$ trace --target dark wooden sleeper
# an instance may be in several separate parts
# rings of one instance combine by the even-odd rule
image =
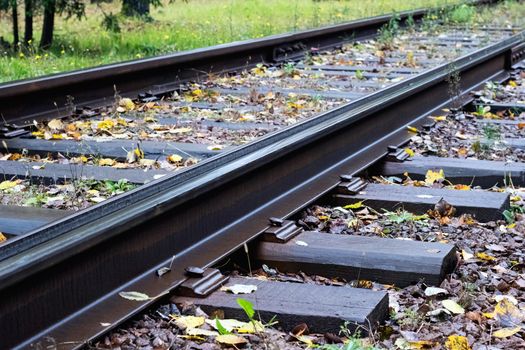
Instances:
[[[457,262],[454,246],[446,244],[382,238],[332,234],[316,232],[305,232],[285,243],[264,242],[258,243],[256,256],[257,260],[277,269],[282,272],[302,272],[329,277],[339,277],[349,280],[367,280],[404,287],[422,281],[429,285],[439,285],[446,275],[452,271]]]
[[[502,218],[502,212],[510,207],[510,196],[506,193],[482,191],[472,191],[441,189],[409,186],[376,184],[368,184],[364,190],[355,195],[337,194],[333,196],[333,204],[343,206],[364,200],[367,206],[377,209],[385,209],[391,211],[401,208],[417,214],[422,214],[433,208],[442,197],[447,202],[456,208],[456,215],[469,214],[483,222],[497,220]]]
[[[282,328],[287,331],[291,331],[293,327],[301,323],[306,323],[312,332],[338,332],[341,326],[345,321],[349,321],[349,329],[356,329],[357,325],[362,325],[367,329],[386,319],[388,315],[388,296],[386,292],[346,287],[326,286],[269,281],[243,278],[231,278],[227,285],[241,284],[257,286],[257,290],[250,294],[236,295],[219,290],[216,291],[206,298],[197,298],[178,296],[173,298],[172,302],[178,304],[190,302],[202,308],[205,312],[210,313],[214,310],[221,309],[224,313],[226,318],[233,318],[248,321],[243,309],[237,304],[237,298],[241,297],[252,302],[261,319],[266,322],[275,316]]]
[[[13,178],[28,179],[35,180],[47,184],[58,183],[62,183],[66,181],[86,179],[118,181],[122,179],[125,179],[132,183],[143,184],[161,177],[169,173],[165,170],[124,169],[120,169],[109,167],[78,164],[61,164],[34,162],[4,161],[0,161],[0,180],[9,180]]]
[[[410,161],[400,162],[382,161],[368,173],[372,175],[394,176],[403,178],[406,171],[412,179],[419,180],[424,180],[428,170],[439,171],[441,168],[444,172],[446,179],[455,184],[470,184],[487,188],[497,185],[502,186],[511,179],[513,184],[517,186],[525,186],[525,165],[521,163],[512,163],[500,161],[478,160],[450,158],[444,158],[431,156],[427,157],[415,156]]]

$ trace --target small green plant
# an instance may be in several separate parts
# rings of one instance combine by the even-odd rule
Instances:
[[[517,214],[523,214],[525,213],[525,209],[523,207],[515,205],[511,205],[509,209],[505,210],[502,214],[505,220],[508,224],[511,224],[515,223]]]
[[[47,195],[44,193],[37,193],[32,197],[28,198],[24,203],[25,206],[29,206],[40,207],[47,202]]]
[[[392,17],[388,23],[384,25],[380,28],[378,38],[377,40],[380,44],[382,49],[391,49],[393,46],[393,41],[395,37],[399,31],[399,25],[400,17],[398,13],[393,13]]]
[[[483,135],[489,143],[492,143],[501,139],[501,132],[499,128],[495,126],[490,124],[486,124],[483,128]]]
[[[288,62],[284,64],[283,69],[286,76],[292,77],[295,75],[299,74],[299,72],[296,68],[294,63],[290,62]]]
[[[359,331],[353,332],[349,329],[349,322],[345,322],[341,327],[339,334],[348,339],[344,344],[327,344],[320,346],[312,346],[315,348],[323,350],[379,350],[379,348],[369,344],[364,343],[366,342],[361,338]]]
[[[414,30],[416,25],[414,19],[412,15],[409,15],[405,23],[407,28],[409,31],[413,31]]]
[[[413,329],[419,327],[424,320],[425,316],[420,314],[416,311],[411,309],[407,309],[404,313],[402,317],[402,318],[397,321],[400,326],[404,328]]]
[[[108,180],[104,182],[105,188],[112,194],[120,194],[135,188],[135,184],[129,183],[127,179],[121,179],[116,182]]]
[[[464,4],[457,7],[454,9],[448,14],[447,18],[450,22],[458,24],[464,24],[471,23],[473,20],[476,12],[475,7]]]
[[[217,331],[222,335],[231,334],[220,322],[218,318],[215,319],[215,320]]]
[[[356,69],[355,75],[358,80],[363,80],[365,79],[363,71],[358,69],[357,71]]]
[[[405,210],[400,209],[395,212],[384,210],[388,221],[393,222],[391,223],[399,224],[408,222],[421,221],[427,221],[429,218],[427,214],[419,215],[415,215],[412,213]]]

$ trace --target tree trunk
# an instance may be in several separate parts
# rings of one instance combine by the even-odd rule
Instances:
[[[148,17],[150,12],[150,0],[123,0],[121,13],[125,16],[132,17],[130,16],[139,17]]]
[[[25,17],[24,21],[25,25],[24,36],[24,44],[27,46],[29,42],[33,40],[33,1],[31,0],[25,0]]]
[[[55,0],[47,0],[45,2],[43,23],[41,40],[40,41],[40,49],[47,49],[51,46],[53,38],[54,25],[55,9],[56,7]]]
[[[12,0],[11,5],[12,3],[12,15],[13,35],[13,48],[16,50],[18,46],[19,42],[19,36],[18,19],[17,2],[16,0]]]

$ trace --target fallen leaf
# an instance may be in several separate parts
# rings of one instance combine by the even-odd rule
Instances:
[[[241,327],[236,330],[240,333],[249,333],[251,334],[259,332],[263,332],[265,328],[263,324],[261,322],[257,321],[253,321],[251,322],[247,322]]]
[[[20,183],[22,181],[18,180],[10,181],[11,180],[7,180],[0,183],[0,190],[5,190],[10,189],[14,187]]]
[[[442,303],[443,307],[455,314],[464,314],[465,312],[464,308],[456,302],[450,299],[445,299],[447,300],[443,300]]]
[[[521,331],[522,327],[520,326],[515,326],[517,327],[509,328],[503,328],[497,331],[495,331],[492,335],[495,337],[500,338],[504,338],[509,337]]]
[[[174,321],[175,325],[181,329],[185,330],[199,327],[205,323],[205,318],[200,316],[194,316],[188,315],[190,316],[178,316],[174,317]],[[204,334],[200,334],[198,335],[202,335]],[[189,334],[188,332],[185,333]],[[193,334],[196,335],[198,334]]]
[[[440,182],[444,180],[445,179],[445,175],[443,169],[441,169],[438,171],[428,170],[425,177],[425,182],[427,185],[431,185],[435,183],[436,182]]]
[[[230,292],[234,294],[249,294],[254,292],[258,289],[256,285],[252,285],[234,284],[235,285],[228,286],[224,286],[220,288],[221,291]]]
[[[432,296],[440,294],[448,294],[448,291],[442,288],[434,287],[427,287],[424,292],[426,296]]]
[[[510,301],[506,298],[499,301],[495,307],[494,313],[494,318],[498,320],[501,325],[505,327],[509,327],[513,328],[522,323],[525,319],[525,315]]]
[[[411,126],[407,126],[407,130],[414,133],[418,133],[418,129],[415,127]]]
[[[198,328],[187,328],[185,332],[187,335],[192,336],[219,336],[219,333],[215,331]]]
[[[500,302],[504,299],[508,300],[511,303],[515,305],[519,304],[518,303],[518,300],[514,297],[510,295],[496,295],[494,298],[494,299],[496,302]]]
[[[219,321],[221,326],[229,332],[231,332],[236,329],[238,329],[246,325],[246,322],[241,321],[234,319],[220,319]],[[215,319],[206,319],[205,322],[212,327],[217,330],[218,330],[217,324]]]
[[[481,260],[488,261],[494,261],[498,260],[494,257],[490,255],[483,252],[478,252],[477,254],[476,252],[476,257]]]
[[[146,294],[138,292],[132,291],[128,291],[130,292],[120,292],[119,295],[123,298],[130,300],[137,301],[144,301],[152,299]]]
[[[474,257],[474,253],[473,255],[472,253],[465,250],[462,250],[461,253],[464,260],[466,261]]]
[[[98,161],[98,165],[103,166],[112,166],[116,164],[116,161],[113,159],[107,158],[103,158]]]
[[[236,345],[234,346],[242,345],[247,343],[247,340],[243,337],[237,335],[231,334],[227,334],[223,335],[220,335],[216,336],[215,340],[219,343],[227,345]]]
[[[415,153],[412,149],[408,148],[405,148],[404,150],[409,156],[410,157],[414,157]]]
[[[1,231],[0,233],[0,242],[3,242],[7,240],[7,238]]]
[[[64,129],[64,125],[62,121],[59,119],[53,119],[49,121],[47,125],[50,129],[55,131],[62,130]]]
[[[450,335],[447,339],[445,343],[445,346],[447,350],[471,350],[471,348],[466,337],[457,335]]]
[[[361,201],[351,204],[343,206],[344,209],[358,209],[362,207],[363,205],[363,201]]]
[[[175,164],[181,162],[183,159],[183,157],[177,154],[173,154],[169,156],[168,155],[167,159],[169,163]]]
[[[170,130],[169,132],[172,133],[176,134],[181,133],[187,133],[192,131],[192,128],[184,127],[180,128],[175,128]]]
[[[119,106],[123,108],[124,108],[125,111],[130,111],[134,109],[135,109],[135,105],[133,101],[129,98],[122,98],[119,102]]]

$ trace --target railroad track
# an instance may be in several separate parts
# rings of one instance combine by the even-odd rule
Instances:
[[[238,313],[229,296],[214,292],[227,279],[211,267],[252,240],[253,259],[284,270],[329,275],[331,269],[346,279],[368,279],[402,286],[422,279],[437,285],[456,263],[454,247],[445,244],[397,241],[383,253],[385,239],[331,236],[332,245],[346,248],[315,257],[306,251],[311,248],[322,249],[328,239],[303,229],[309,224],[295,222],[300,211],[321,199],[342,206],[363,200],[372,207],[394,209],[399,202],[415,210],[433,208],[437,197],[443,197],[458,210],[482,220],[494,220],[509,206],[507,195],[487,192],[485,208],[473,203],[467,192],[438,189],[408,189],[400,186],[394,197],[389,183],[367,183],[355,176],[386,155],[392,161],[374,175],[398,176],[399,169],[428,159],[399,163],[407,157],[399,147],[411,139],[415,130],[432,133],[427,119],[449,103],[470,102],[468,91],[480,88],[487,80],[506,81],[512,66],[523,58],[523,34],[507,29],[489,31],[453,29],[434,37],[416,30],[404,33],[378,52],[376,43],[344,44],[346,38],[366,40],[391,20],[387,15],[366,21],[177,55],[72,74],[1,86],[0,101],[12,101],[2,111],[6,122],[2,131],[4,187],[15,192],[47,192],[47,198],[13,196],[0,208],[6,241],[0,246],[1,324],[7,347],[55,343],[65,348],[76,347],[100,336],[178,287],[185,298],[206,297],[192,302],[210,307],[225,303],[224,308]],[[307,289],[295,291],[308,300],[310,293],[335,293],[351,301],[340,317],[329,317],[327,304],[311,309],[310,324],[331,329],[344,318],[360,323],[381,321],[386,317],[388,305],[386,294],[359,290]],[[275,290],[289,286],[257,282],[268,303],[267,314],[278,313],[271,304]],[[501,179],[493,164],[470,166],[476,178]],[[118,294],[126,290],[139,291],[155,298],[131,302]],[[401,14],[401,22],[423,17],[424,10]],[[21,200],[45,204],[43,208],[16,206]],[[449,89],[455,74],[461,77],[454,97]],[[346,260],[351,257],[369,257],[355,264]],[[355,307],[364,299],[360,314],[355,317]],[[449,175],[454,167],[448,163],[442,166]],[[494,104],[492,108],[508,109],[508,105]],[[282,326],[289,325],[281,312]],[[253,239],[264,236],[265,244]]]

